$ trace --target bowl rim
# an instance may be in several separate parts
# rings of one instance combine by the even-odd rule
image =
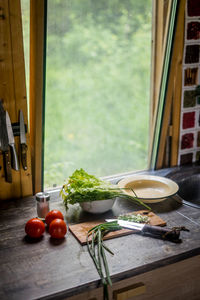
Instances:
[[[174,195],[178,192],[179,188],[178,184],[174,181],[168,178],[159,176],[149,175],[131,175],[133,176],[129,176],[122,179],[117,183],[119,187],[123,189],[128,183],[140,181],[147,181],[157,183],[162,183],[169,187],[170,187],[170,192],[165,194],[162,195],[164,196],[154,197],[156,196],[152,197],[150,196],[148,197],[138,197],[137,195],[137,198],[142,200],[143,199],[147,201],[149,201],[163,199],[163,200]],[[124,189],[124,193],[125,193],[129,195],[131,193]]]

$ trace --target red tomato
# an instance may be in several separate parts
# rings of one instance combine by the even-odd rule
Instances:
[[[42,221],[37,218],[33,218],[31,219],[26,223],[25,227],[25,231],[27,235],[33,238],[37,238],[41,237],[45,230],[45,225]]]
[[[61,219],[54,219],[50,224],[49,228],[49,232],[52,238],[60,239],[64,237],[67,231],[67,227],[65,222]]]
[[[64,220],[63,214],[58,210],[55,209],[51,211],[46,215],[45,221],[48,226],[49,226],[51,222],[55,219],[60,219]]]

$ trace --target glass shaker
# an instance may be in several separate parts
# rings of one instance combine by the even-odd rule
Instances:
[[[42,219],[45,219],[46,216],[50,209],[49,210],[49,205],[50,195],[46,192],[40,192],[36,194],[36,201],[37,205],[36,203],[37,213],[38,217]]]

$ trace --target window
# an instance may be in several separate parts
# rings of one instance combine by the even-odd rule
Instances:
[[[89,172],[99,176],[126,172],[147,168],[147,151],[148,153],[148,167],[158,169],[163,167],[176,165],[177,161],[178,138],[179,130],[177,124],[178,102],[180,91],[179,87],[181,83],[180,60],[183,50],[185,1],[165,1],[124,1],[115,0],[105,1],[52,1],[42,0],[40,1],[30,1],[30,86],[29,90],[30,100],[30,142],[32,166],[33,189],[34,193],[43,189],[43,174],[45,178],[45,188],[59,185],[77,168],[83,167]],[[27,24],[27,7],[28,0],[21,0],[23,25]],[[46,90],[45,150],[43,142],[44,122],[44,95],[45,77],[47,82]],[[46,6],[48,2],[48,21],[47,56],[45,51],[46,39]],[[151,95],[149,98],[150,74],[150,59],[151,61]],[[45,67],[47,57],[47,77],[43,73]],[[152,55],[150,49],[150,43],[152,43]],[[25,50],[25,58],[29,56]],[[43,173],[43,157],[45,162]],[[151,6],[153,2],[153,9],[151,14]],[[151,38],[151,23],[153,24]],[[150,144],[148,149],[148,135]],[[151,105],[148,104],[151,97]]]
[[[47,28],[46,84],[45,121],[44,166],[44,187],[60,186],[69,175],[77,168],[83,168],[88,172],[97,176],[104,176],[147,168],[149,125],[151,46],[152,0],[129,0],[125,1],[115,0],[104,1],[94,0],[73,0],[61,1],[48,1]]]

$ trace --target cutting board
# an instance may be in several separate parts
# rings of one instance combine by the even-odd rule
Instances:
[[[87,222],[71,225],[69,225],[69,229],[71,232],[80,243],[81,245],[85,245],[86,243],[86,238],[88,230],[92,228],[97,225],[105,222],[105,220],[98,220],[94,221]],[[149,217],[149,223],[150,225],[159,226],[165,226],[166,222],[154,213],[146,210],[140,210],[142,211],[137,211],[132,213],[137,214],[145,215]],[[104,240],[119,237],[126,235],[135,233],[136,231],[123,228],[123,229],[116,231],[112,231],[107,234],[104,238]]]

